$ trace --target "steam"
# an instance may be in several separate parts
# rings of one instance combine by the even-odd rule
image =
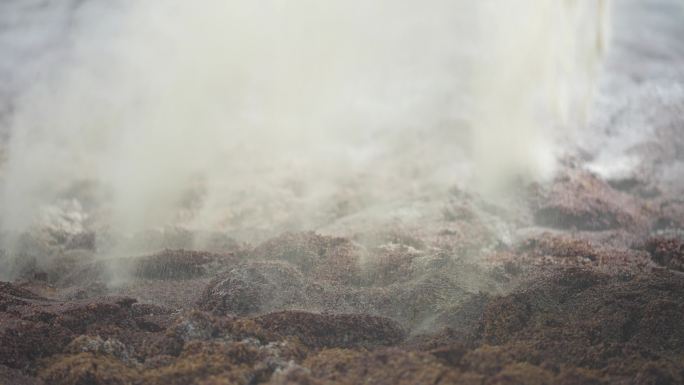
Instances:
[[[481,54],[475,61],[478,67],[474,72],[473,100],[475,105],[472,123],[474,137],[472,143],[479,186],[487,191],[502,187],[501,181],[511,177],[542,179],[550,177],[554,173],[556,157],[568,148],[558,147],[559,143],[575,140],[575,130],[584,124],[587,118],[597,72],[608,38],[608,3],[604,1],[589,2],[577,1],[562,2],[550,0],[521,5],[517,2],[484,1],[480,3],[480,16]]]
[[[558,151],[556,141],[584,119],[605,37],[605,2],[539,0],[522,2],[433,0],[413,1],[216,0],[147,2],[90,0],[78,2],[45,2],[42,7],[28,10],[10,2],[2,5],[3,76],[18,79],[6,93],[5,131],[8,135],[2,169],[2,225],[5,231],[23,231],[38,224],[127,232],[168,225],[238,232],[246,236],[289,229],[314,228],[366,208],[444,194],[453,184],[483,192],[501,189],[507,180],[518,177],[536,179],[551,176]],[[24,65],[27,55],[33,59],[30,66]]]

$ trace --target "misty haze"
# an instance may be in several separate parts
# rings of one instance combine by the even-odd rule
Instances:
[[[331,1],[239,0],[5,0],[0,3],[0,385],[284,384],[684,384],[684,3],[680,0],[423,0]]]

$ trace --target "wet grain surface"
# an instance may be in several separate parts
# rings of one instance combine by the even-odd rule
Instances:
[[[562,384],[684,384],[684,204],[681,199],[684,128],[684,7],[673,1],[627,2],[616,16],[616,36],[592,129],[595,142],[562,167],[555,181],[523,187],[512,207],[498,206],[455,188],[433,217],[378,230],[329,235],[330,231],[286,233],[257,244],[242,244],[226,238],[203,249],[192,250],[184,235],[173,237],[177,242],[155,241],[155,251],[131,257],[93,261],[90,237],[63,239],[50,261],[33,261],[28,254],[17,267],[18,280],[0,283],[0,385],[268,384]],[[607,159],[634,159],[641,164],[626,174],[607,168]],[[647,132],[627,145],[632,132]]]

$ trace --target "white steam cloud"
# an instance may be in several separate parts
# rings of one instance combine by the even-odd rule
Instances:
[[[74,2],[6,2],[0,5],[0,68],[3,78],[14,79],[3,91],[3,128],[8,137],[2,167],[2,224],[5,230],[20,231],[55,217],[95,229],[109,228],[127,232],[172,224],[208,229],[260,231],[313,227],[361,208],[388,201],[442,193],[455,184],[490,191],[512,177],[540,178],[552,173],[559,129],[571,127],[582,120],[605,39],[606,1],[501,1],[424,0],[334,1],[294,0],[104,1],[88,0]]]

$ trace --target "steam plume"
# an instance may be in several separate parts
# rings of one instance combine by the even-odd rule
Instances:
[[[77,2],[48,2],[31,11],[12,2],[3,4],[3,76],[19,79],[7,91],[4,130],[9,135],[3,168],[2,224],[5,230],[22,231],[38,223],[130,232],[174,223],[191,227],[253,232],[315,227],[353,211],[386,202],[442,193],[455,184],[484,191],[498,188],[511,177],[541,178],[553,172],[557,127],[567,128],[581,120],[602,46],[605,17],[604,2],[538,0],[512,3],[501,1],[349,1],[219,0],[146,2],[89,0]]]

